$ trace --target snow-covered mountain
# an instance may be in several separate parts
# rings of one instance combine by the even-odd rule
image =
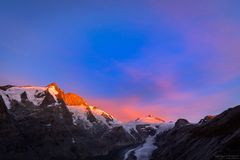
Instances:
[[[104,111],[101,110],[94,106],[89,105],[79,96],[75,94],[71,93],[64,93],[55,83],[51,83],[51,84],[45,87],[31,86],[9,86],[4,88],[4,90],[0,90],[0,95],[2,96],[5,103],[8,109],[11,110],[15,103],[22,104],[24,101],[36,107],[36,109],[43,106],[45,102],[45,98],[49,92],[53,98],[52,102],[50,102],[46,107],[57,107],[61,102],[63,100],[70,112],[73,113],[73,121],[74,125],[82,125],[83,122],[86,128],[92,127],[94,123],[98,123],[109,127],[113,127],[115,125],[119,124],[118,120],[117,120],[112,116]]]
[[[90,156],[106,155],[109,151],[124,147],[143,143],[146,138],[150,135],[155,135],[159,128],[158,124],[165,123],[162,119],[150,116],[149,116],[125,123],[121,122],[108,113],[94,106],[88,105],[86,101],[81,97],[73,93],[66,93],[58,87],[56,83],[52,83],[47,86],[42,87],[36,86],[13,86],[9,85],[0,87],[0,99],[1,101],[0,116],[6,123],[15,126],[11,129],[9,129],[9,133],[18,131],[24,135],[19,141],[17,137],[10,135],[9,139],[11,138],[21,142],[20,145],[29,145],[35,149],[40,144],[45,146],[42,151],[47,151],[43,153],[35,153],[45,155],[48,150],[54,150],[54,154],[60,154],[53,146],[52,142],[66,146],[58,149],[65,149],[74,145],[77,153],[74,152],[74,156],[79,156],[83,159]],[[39,140],[39,137],[46,137],[42,140]],[[57,134],[53,137],[49,136],[53,134]],[[83,148],[83,146],[89,147],[89,149]],[[33,136],[28,135],[32,133]],[[8,142],[10,145],[11,141]],[[3,153],[7,155],[6,152]],[[65,156],[70,156],[71,154]]]
[[[124,123],[121,123],[121,124],[126,131],[130,134],[134,134],[136,133],[147,136],[149,135],[153,135],[156,131],[160,125],[165,123],[165,121],[160,118],[149,115],[144,117],[138,118],[135,120]]]

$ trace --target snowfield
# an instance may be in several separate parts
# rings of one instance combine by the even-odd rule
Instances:
[[[74,125],[79,125],[77,124],[82,122],[80,121],[82,121],[86,122],[85,127],[87,128],[92,127],[93,124],[88,120],[87,116],[87,112],[89,112],[90,111],[97,120],[99,122],[111,128],[115,126],[120,124],[120,122],[114,118],[114,117],[107,113],[93,106],[87,106],[83,105],[77,106],[69,106],[68,104],[67,108],[68,106],[69,111],[73,113],[73,121]],[[104,115],[112,119],[112,121],[107,121],[107,120],[104,116]]]
[[[34,96],[43,93],[46,89],[47,91],[47,87],[42,87],[24,86],[22,87],[12,87],[6,90],[7,91],[0,90],[0,93],[3,98],[4,101],[8,109],[11,109],[11,101],[15,100],[16,101],[20,102],[21,100],[21,94],[25,92],[26,92],[27,97],[29,101],[33,103],[34,105],[39,106],[42,102],[45,97],[46,96],[40,97]]]

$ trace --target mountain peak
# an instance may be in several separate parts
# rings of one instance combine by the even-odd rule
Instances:
[[[57,95],[55,96],[59,99],[64,99],[64,91],[58,87],[57,83],[54,82],[50,83],[50,84],[46,86],[49,92],[55,95]]]
[[[162,119],[157,117],[155,117],[151,115],[147,115],[146,117],[138,118],[135,120],[136,122],[145,123],[161,123],[166,122]]]
[[[55,91],[57,95],[59,93],[61,92],[63,92],[63,90],[61,90],[55,82],[53,82],[46,86],[48,89],[51,89]],[[58,93],[57,93],[57,92],[58,92]]]
[[[53,86],[57,88],[59,88],[56,82],[52,82],[46,86],[49,87]]]

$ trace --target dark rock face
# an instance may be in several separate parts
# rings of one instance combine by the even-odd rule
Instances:
[[[135,140],[130,135],[126,133],[122,126],[118,126],[120,127],[114,127],[110,132],[105,135],[104,136],[105,139],[110,139],[110,144],[116,144],[111,146],[114,148],[117,148],[119,146],[125,145],[127,146],[133,144],[134,144]]]
[[[113,119],[113,118],[105,113],[102,113],[102,115],[106,120],[108,123],[114,120]]]
[[[87,111],[88,109],[87,114],[87,119],[91,122],[97,122],[97,120],[91,111],[89,107],[87,107]]]
[[[6,85],[4,86],[0,86],[0,89],[5,91],[10,88],[15,86],[11,85]]]
[[[175,127],[178,128],[184,126],[191,123],[188,122],[188,120],[184,119],[178,119],[175,124]]]
[[[42,96],[44,97],[44,99],[41,104],[40,107],[47,107],[48,105],[52,105],[53,103],[53,106],[55,102],[56,104],[56,101],[52,95],[47,91],[45,91]],[[39,95],[38,95],[39,97],[41,96]]]
[[[204,160],[227,159],[234,157],[231,159],[240,159],[240,105],[235,107],[227,110],[205,123],[201,124],[191,124],[180,127],[175,127],[172,129],[157,136],[156,143],[159,148],[155,151],[153,155],[152,160],[200,160]]]
[[[146,138],[150,135],[151,136],[155,135],[156,131],[157,130],[153,128],[148,124],[140,124],[136,126],[136,130],[138,131],[138,134],[142,135],[140,136]]]
[[[7,112],[7,108],[1,95],[0,98],[0,121],[3,120],[7,119],[8,113]]]

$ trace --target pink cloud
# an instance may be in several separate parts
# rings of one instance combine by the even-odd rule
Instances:
[[[191,46],[189,49],[189,53],[194,53],[197,48],[193,46],[200,45],[209,49],[209,53],[204,53],[208,56],[205,59],[204,66],[202,63],[202,68],[208,71],[212,74],[210,81],[222,83],[226,82],[239,76],[240,76],[240,70],[239,72],[240,64],[238,61],[240,59],[240,55],[238,52],[240,49],[239,43],[240,41],[240,35],[237,35],[240,25],[230,23],[224,20],[216,20],[197,28],[192,28],[189,33],[198,33],[196,34],[186,34],[186,45]]]
[[[183,37],[183,42],[185,46],[186,50],[186,54],[185,58],[191,57],[192,55],[196,56],[197,53],[199,57],[199,66],[210,76],[206,80],[211,84],[221,84],[227,82],[240,76],[240,64],[239,62],[240,56],[239,52],[240,48],[239,44],[240,40],[240,36],[239,31],[240,25],[238,20],[233,20],[232,17],[228,17],[229,10],[227,2],[223,2],[211,1],[212,2],[206,1],[193,2],[187,1],[175,2],[165,1],[167,2],[159,1],[151,1],[150,5],[153,9],[152,11],[157,15],[159,15],[159,20],[173,30],[179,32]]]

